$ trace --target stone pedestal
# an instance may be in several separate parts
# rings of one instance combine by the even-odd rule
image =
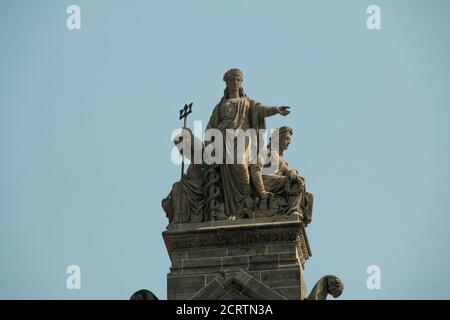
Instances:
[[[246,219],[231,221],[213,221],[202,223],[172,224],[162,233],[172,264],[167,278],[168,300],[189,299],[285,299],[291,300],[306,299],[307,293],[303,279],[304,262],[311,256],[311,253],[303,224],[295,217],[277,217]]]

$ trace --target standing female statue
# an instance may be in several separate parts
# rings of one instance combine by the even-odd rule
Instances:
[[[243,79],[243,73],[238,69],[231,69],[225,73],[223,79],[226,83],[226,87],[224,91],[224,95],[214,109],[208,124],[207,129],[217,129],[221,131],[225,142],[227,135],[226,129],[241,130],[255,129],[258,134],[258,130],[266,128],[265,122],[265,118],[277,114],[285,116],[289,114],[289,107],[284,106],[276,107],[265,106],[251,99],[245,95],[242,85]],[[249,170],[250,162],[249,152],[245,152],[242,163],[234,163],[230,164],[225,162],[219,166],[219,170],[221,181],[221,185],[225,214],[230,218],[240,215],[240,211],[243,207],[246,199],[250,196],[251,170]],[[253,186],[259,198],[265,198],[267,194],[264,189],[261,179],[253,181]],[[235,140],[230,144],[229,140],[225,149],[237,156],[238,153],[237,144]],[[257,167],[259,165],[255,164],[253,166]]]

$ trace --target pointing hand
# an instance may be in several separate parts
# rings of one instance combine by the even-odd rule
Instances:
[[[277,109],[279,109],[279,113],[284,116],[288,115],[290,112],[290,107],[286,106],[281,106]]]

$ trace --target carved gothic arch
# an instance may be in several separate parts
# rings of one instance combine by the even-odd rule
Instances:
[[[217,276],[191,298],[193,300],[285,300],[287,299],[243,270],[234,272],[224,273]]]

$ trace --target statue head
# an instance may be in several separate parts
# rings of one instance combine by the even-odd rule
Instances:
[[[334,276],[329,276],[327,279],[327,289],[328,293],[332,295],[335,298],[339,297],[342,293],[344,289],[344,287],[343,283],[338,277]]]
[[[185,157],[192,162],[196,154],[202,155],[204,146],[202,142],[192,133],[191,129],[187,128],[183,128],[179,134],[174,137],[173,141],[172,141],[179,152]]]
[[[234,68],[229,70],[225,73],[223,77],[223,81],[226,83],[226,87],[224,91],[224,97],[227,98],[230,96],[230,92],[237,92],[239,95],[239,97],[245,97],[244,91],[242,85],[243,79],[243,75],[242,71],[236,68]]]
[[[293,129],[287,126],[283,126],[279,128],[272,134],[277,134],[278,131],[279,138],[278,143],[279,147],[279,151],[282,152],[287,149],[290,144],[292,139]]]

